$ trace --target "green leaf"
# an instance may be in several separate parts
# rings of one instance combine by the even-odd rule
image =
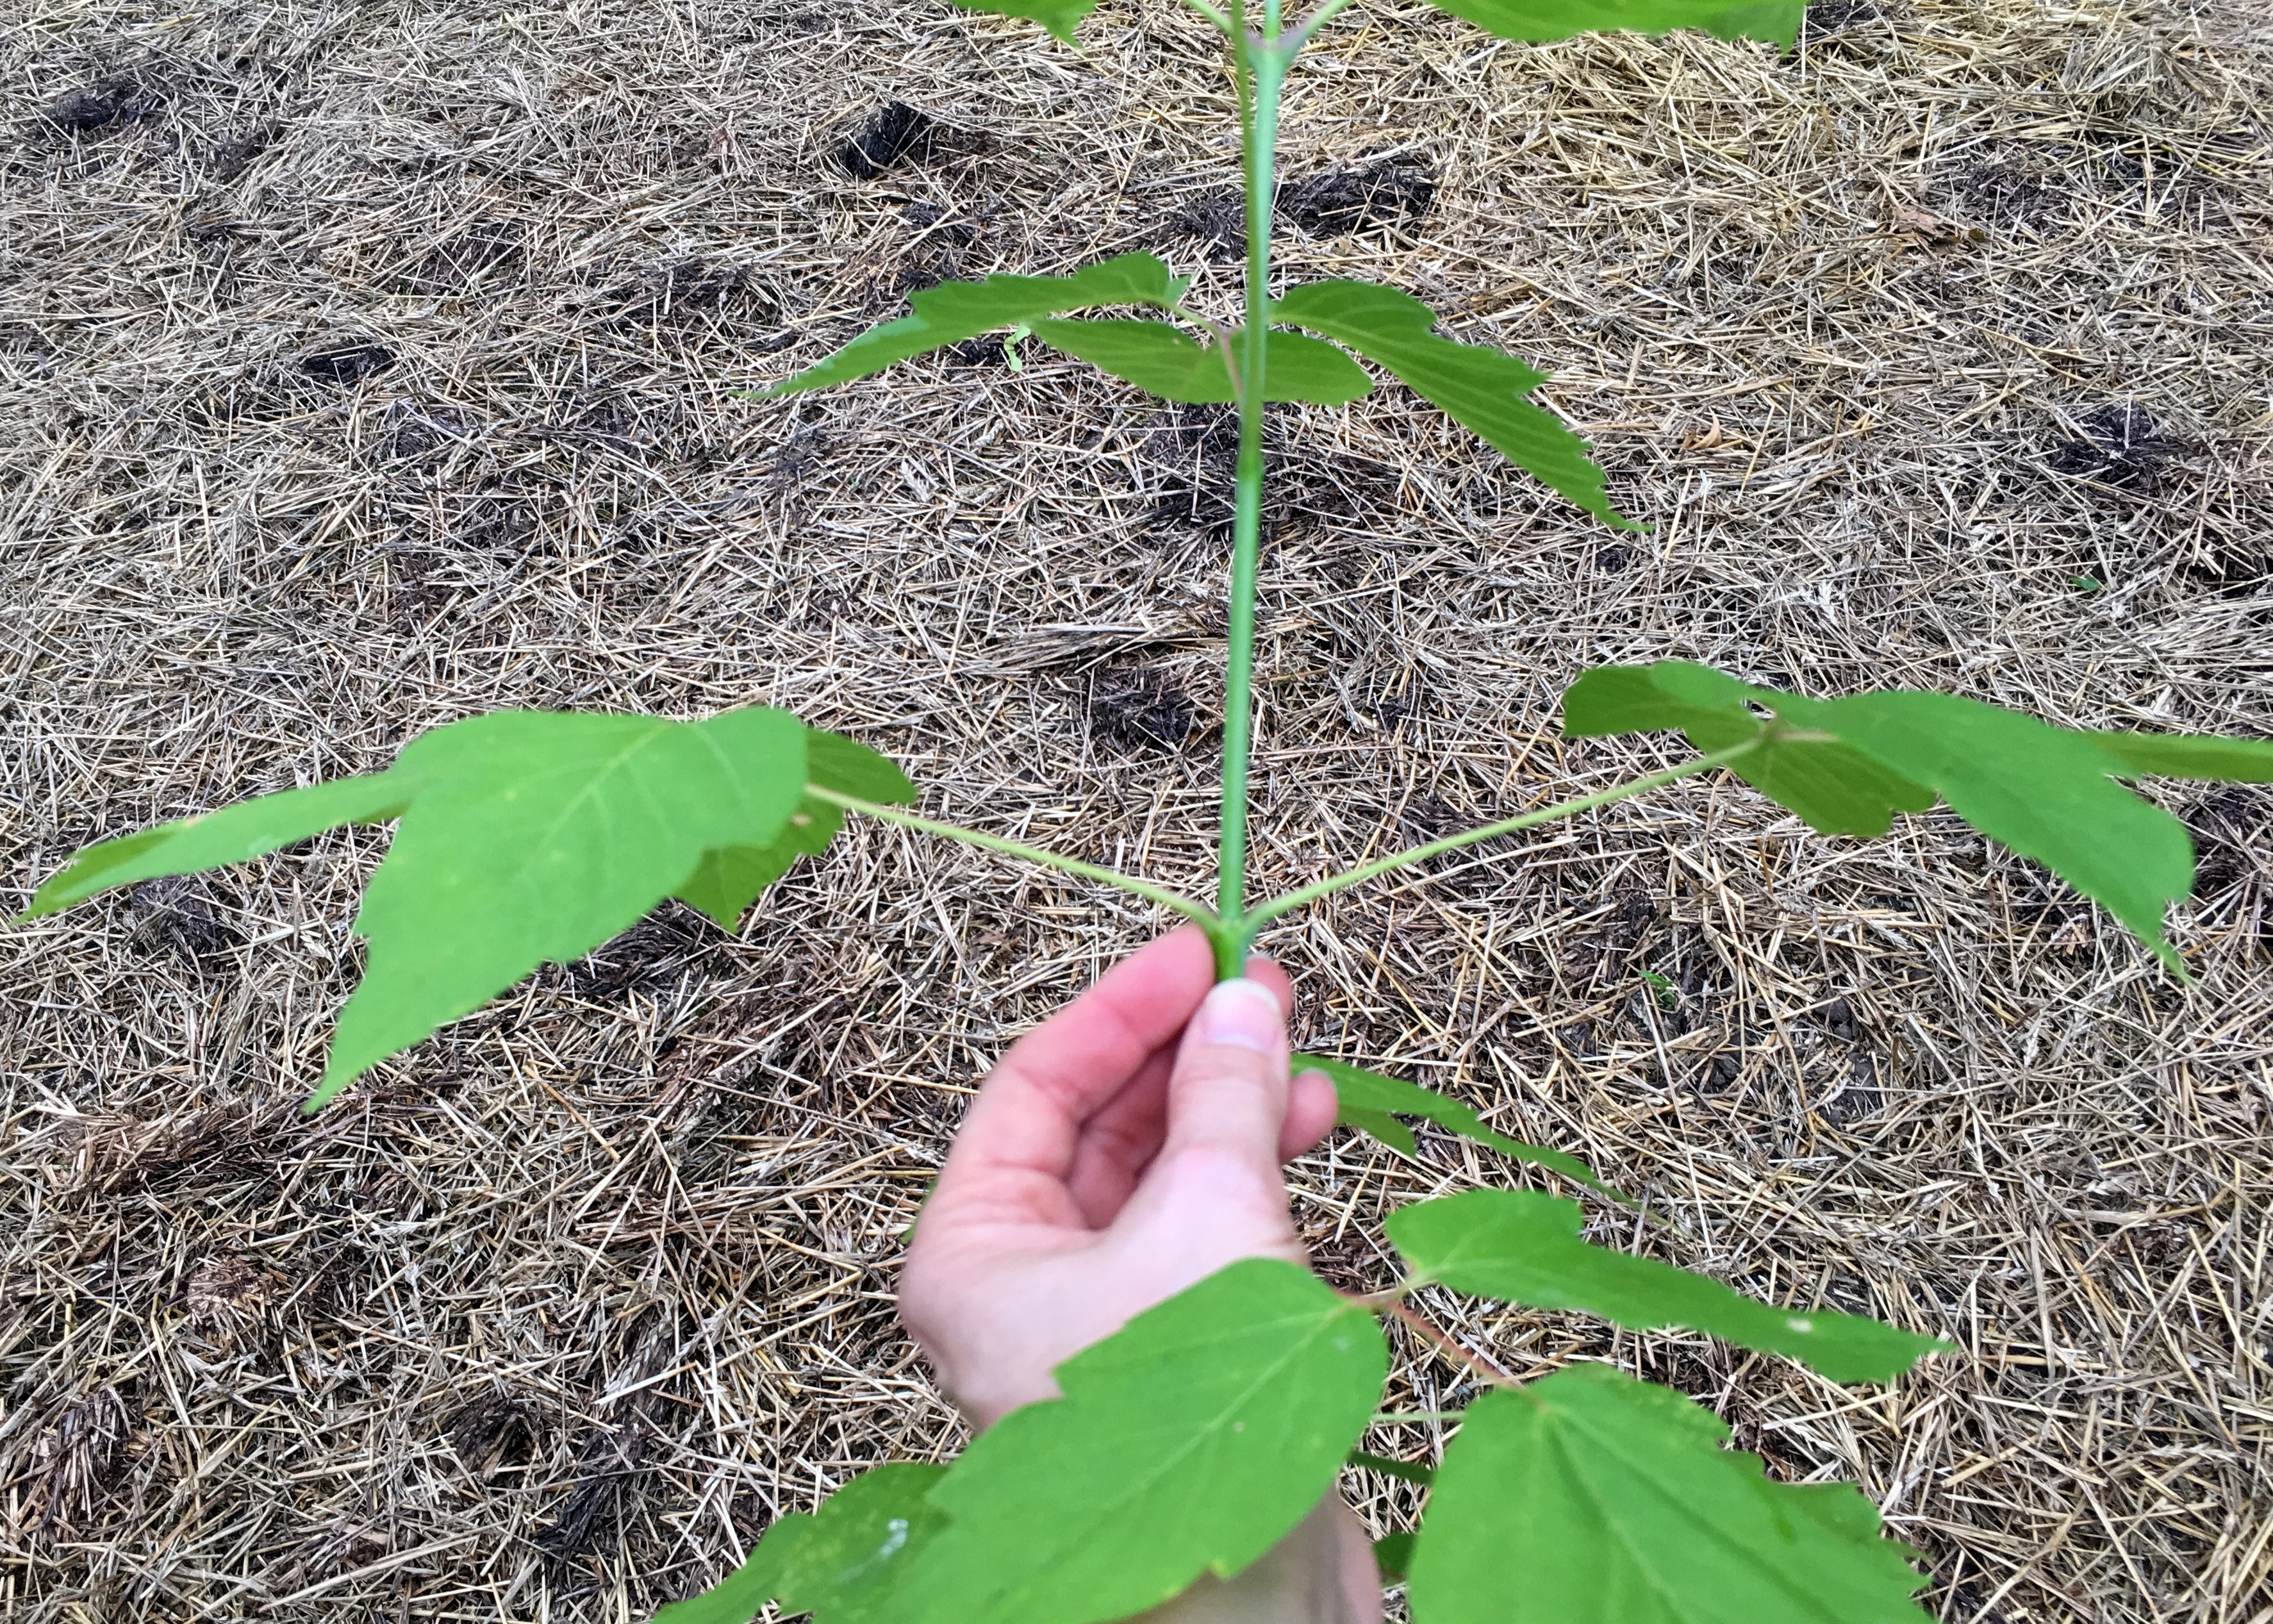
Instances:
[[[1500,351],[1434,336],[1436,317],[1424,304],[1395,289],[1354,281],[1329,281],[1293,289],[1275,306],[1273,317],[1332,338],[1385,368],[1422,396],[1570,500],[1617,527],[1640,530],[1609,506],[1602,469],[1588,456],[1587,443],[1550,414],[1524,398],[1546,375]]]
[[[1292,1059],[1294,1071],[1314,1069],[1324,1073],[1334,1085],[1339,1103],[1338,1123],[1366,1132],[1410,1156],[1418,1149],[1412,1133],[1389,1113],[1422,1117],[1459,1136],[1492,1147],[1517,1160],[1545,1167],[1624,1205],[1632,1204],[1601,1181],[1585,1163],[1564,1153],[1516,1140],[1490,1128],[1474,1110],[1445,1095],[1337,1060],[1300,1054]]]
[[[1122,1330],[1057,1367],[1061,1399],[1023,1407],[978,1437],[930,1497],[953,1520],[922,1554],[908,1580],[927,1624],[1077,1624],[1129,1616],[1170,1598],[1204,1574],[1234,1575],[1272,1546],[1326,1492],[1378,1402],[1387,1349],[1372,1315],[1288,1262],[1258,1259],[1236,1263],[1132,1320]]]
[[[444,1023],[474,1010],[544,961],[570,962],[630,926],[693,874],[705,852],[725,846],[770,846],[785,827],[806,785],[806,728],[787,712],[754,706],[691,724],[639,716],[503,712],[468,718],[419,737],[401,751],[398,765],[422,781],[367,891],[355,929],[371,941],[364,976],[341,1013],[313,1109],[377,1061],[419,1041]]]
[[[1098,0],[955,0],[957,4],[969,9],[1011,18],[1031,19],[1042,25],[1049,33],[1069,45],[1075,43],[1075,27],[1093,11]]]
[[[1415,1535],[1406,1530],[1385,1535],[1373,1541],[1373,1553],[1380,1580],[1385,1585],[1403,1582],[1409,1570],[1415,1544]]]
[[[354,929],[371,942],[364,976],[341,1013],[323,1079],[306,1108],[318,1108],[371,1064],[486,1002],[542,962],[573,960],[627,928],[669,894],[680,894],[730,926],[758,886],[836,827],[836,809],[804,794],[808,782],[870,800],[907,800],[912,791],[895,767],[862,746],[806,728],[786,712],[753,706],[691,724],[637,716],[501,712],[453,723],[413,741],[387,772],[289,791],[88,848],[35,894],[34,913],[47,914],[104,889],[245,860],[341,823],[400,817],[400,824],[367,891]],[[805,825],[789,823],[801,807],[813,814]]]
[[[2257,752],[2209,740],[2142,742],[2152,736],[2092,734],[2051,726],[2017,712],[1959,696],[1894,689],[1823,703],[1750,685],[1686,661],[1588,672],[1565,695],[1565,734],[1575,736],[1656,727],[1680,727],[1700,749],[1717,749],[1754,736],[1757,747],[1729,765],[1741,777],[1825,832],[1882,834],[1895,810],[1923,811],[1937,794],[1972,827],[2018,853],[2041,862],[2117,917],[2182,977],[2185,966],[2161,936],[2164,906],[2192,889],[2192,847],[2183,824],[2116,781],[2156,762],[2184,763],[2191,773],[2261,767]],[[1781,726],[1772,727],[1752,708],[1766,708]]]
[[[416,776],[399,769],[391,771],[342,779],[265,795],[235,806],[88,846],[36,891],[25,919],[52,914],[100,891],[156,877],[189,874],[259,856],[347,823],[379,823],[399,816],[417,789]]]
[[[822,1624],[858,1624],[890,1616],[898,1610],[903,1579],[948,1519],[926,1499],[948,1469],[928,1463],[898,1462],[880,1466],[851,1479],[812,1514],[793,1514],[776,1521],[741,1568],[713,1589],[658,1610],[653,1624],[745,1624],[770,1599],[782,1601],[784,1615],[811,1613]]]
[[[731,933],[760,892],[784,873],[799,855],[819,855],[844,825],[844,810],[833,803],[807,796],[800,801],[779,838],[766,847],[731,846],[706,851],[691,877],[678,887],[676,894]],[[894,764],[881,755],[839,734],[807,729],[807,778],[809,783],[862,800],[888,804],[903,804],[914,799],[913,786]]]
[[[1202,343],[1180,329],[1164,323],[1125,320],[1042,320],[1030,323],[1033,335],[1057,350],[1094,365],[1112,375],[1173,402],[1225,402],[1235,399],[1230,368],[1220,346]],[[1370,390],[1372,381],[1347,354],[1332,345],[1290,333],[1272,331],[1266,357],[1264,396],[1268,402],[1340,404],[1357,398]],[[1243,365],[1245,333],[1234,335],[1231,365]]]
[[[1787,1356],[1837,1381],[1888,1381],[1943,1343],[1866,1318],[1832,1311],[1781,1309],[1746,1297],[1702,1274],[1586,1243],[1579,1238],[1581,1213],[1578,1204],[1537,1192],[1481,1190],[1401,1207],[1387,1218],[1387,1232],[1420,1276],[1463,1292],[1538,1308],[1579,1310],[1638,1331],[1687,1327],[1752,1350]]]
[[[2094,731],[2083,735],[2119,759],[2126,769],[2141,775],[2232,782],[2273,783],[2273,741],[2204,736],[2152,734],[2125,731]]]
[[[1644,667],[1605,666],[1584,673],[1564,695],[1564,736],[1576,738],[1678,727],[1699,752],[1716,752],[1751,739],[1759,741],[1757,749],[1729,767],[1746,782],[1794,812],[1819,832],[1871,837],[1887,833],[1895,811],[1918,812],[1935,804],[1933,789],[1908,780],[1858,751],[1828,739],[1792,742],[1770,730],[1768,719],[1752,708],[1765,694],[1707,666],[1669,660]]]
[[[1677,1392],[1638,1381],[1608,1366],[1581,1364],[1513,1391],[1492,1392],[1469,1407],[1446,1454],[1413,1558],[1407,1591],[1414,1624],[1927,1624],[1910,1596],[1926,1582],[1909,1563],[1907,1547],[1879,1537],[1877,1512],[1850,1485],[1787,1485],[1768,1482],[1758,1457],[1722,1448],[1729,1429]]]
[[[1434,1482],[1435,1472],[1432,1468],[1419,1463],[1404,1462],[1360,1450],[1352,1450],[1346,1459],[1345,1466],[1375,1471],[1426,1487]]]
[[[990,275],[984,282],[949,282],[912,294],[910,300],[911,314],[870,330],[820,363],[763,391],[764,399],[831,386],[870,375],[901,361],[994,329],[1090,307],[1136,304],[1167,307],[1174,305],[1190,280],[1172,277],[1166,264],[1148,253],[1124,254],[1062,276]]]
[[[1432,4],[1503,38],[1530,42],[1555,41],[1585,34],[1624,31],[1655,34],[1680,29],[1698,29],[1725,40],[1751,39],[1772,42],[1788,49],[1794,45],[1804,9],[1804,0],[1429,0]]]

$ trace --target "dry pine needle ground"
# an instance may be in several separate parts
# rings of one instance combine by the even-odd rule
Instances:
[[[1229,300],[1236,162],[1211,38],[1169,0],[1107,4],[1079,54],[942,4],[321,3],[216,10],[22,0],[0,34],[0,905],[89,838],[381,762],[421,728],[505,704],[705,711],[769,700],[894,752],[939,813],[1202,884],[1219,718],[1227,434],[1069,365],[979,343],[821,398],[757,405],[732,393],[818,357],[931,280],[1159,250]],[[2272,732],[2273,39],[2253,0],[1823,0],[1796,56],[1683,40],[1527,49],[1372,0],[1295,77],[1286,122],[1287,274],[1361,274],[1414,288],[1459,332],[1552,364],[1552,403],[1594,435],[1639,538],[1587,523],[1399,391],[1276,420],[1258,798],[1261,878],[1272,887],[1663,760],[1661,744],[1558,745],[1555,695],[1588,662],[1682,654],[1818,693],[1904,682],[2006,700],[2065,721]],[[672,910],[394,1063],[311,1126],[294,1118],[354,965],[347,922],[381,837],[356,831],[215,877],[150,886],[0,937],[0,1611],[14,1620],[630,1619],[717,1575],[764,1526],[875,1461],[949,1453],[961,1434],[891,1320],[896,1237],[988,1057],[1160,921],[1120,898],[870,828],[793,874],[734,940]],[[1703,1399],[1788,1478],[1858,1477],[1923,1557],[1943,1618],[2245,1623],[2273,1617],[2267,1295],[2273,1048],[2273,796],[2164,791],[2197,833],[2204,881],[2175,924],[2201,984],[2186,995],[2076,898],[1933,816],[1872,844],[1821,841],[1726,783],[1698,784],[1311,914],[1271,940],[1302,985],[1308,1043],[1398,1066],[1647,1192],[1674,1229],[1618,1237],[1785,1299],[1872,1310],[1962,1345],[1893,1391],[1846,1392],[1693,1340],[1438,1303],[1463,1335],[1519,1372],[1609,1357]],[[1429,1134],[1416,1162],[1343,1138],[1296,1169],[1301,1216],[1334,1279],[1382,1282],[1377,1218],[1394,1201],[1525,1174]],[[1437,1409],[1455,1373],[1407,1348],[1391,1402]],[[1354,1476],[1348,1487],[1384,1530],[1413,1510],[1402,1485]],[[1443,1440],[1415,1425],[1371,1446],[1420,1459]]]

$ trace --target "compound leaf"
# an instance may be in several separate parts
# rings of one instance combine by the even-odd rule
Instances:
[[[1887,833],[1895,811],[1921,812],[1935,804],[1934,790],[1901,777],[1871,757],[1829,738],[1789,741],[1752,708],[1763,693],[1715,670],[1685,662],[1666,661],[1644,667],[1609,666],[1584,673],[1564,695],[1564,735],[1576,738],[1677,727],[1699,752],[1718,751],[1752,739],[1757,747],[1729,768],[1754,787],[1792,811],[1819,832],[1872,837]]]
[[[799,855],[819,855],[844,825],[844,808],[808,795],[802,798],[779,838],[769,846],[724,846],[704,853],[693,875],[678,887],[676,895],[730,932],[736,930],[742,914],[764,888],[785,873]],[[903,805],[914,798],[913,786],[891,762],[866,747],[832,733],[807,730],[807,782],[866,801]]]
[[[740,1568],[711,1590],[658,1610],[653,1624],[746,1624],[769,1599],[782,1602],[784,1615],[811,1613],[821,1624],[860,1624],[893,1616],[912,1561],[948,1519],[926,1499],[948,1469],[929,1463],[897,1462],[877,1467],[851,1479],[812,1514],[793,1514],[776,1520]]]
[[[1380,365],[1557,492],[1610,523],[1628,530],[1642,529],[1617,514],[1608,503],[1602,472],[1588,455],[1587,442],[1526,396],[1546,375],[1501,351],[1437,337],[1435,314],[1411,296],[1381,285],[1353,281],[1329,281],[1295,288],[1276,303],[1273,317],[1336,341]]]
[[[100,891],[154,878],[193,873],[260,856],[344,823],[383,822],[400,816],[417,789],[415,776],[398,767],[391,771],[350,778],[265,795],[237,805],[90,846],[38,888],[24,918],[56,913]]]
[[[1422,1117],[1459,1136],[1494,1148],[1517,1160],[1545,1167],[1622,1204],[1632,1204],[1602,1181],[1582,1162],[1562,1152],[1516,1140],[1490,1128],[1474,1109],[1445,1095],[1338,1060],[1300,1054],[1292,1059],[1294,1071],[1313,1069],[1324,1073],[1334,1085],[1339,1103],[1338,1122],[1367,1133],[1409,1156],[1418,1149],[1413,1133],[1392,1114]]]
[[[1942,1343],[1862,1317],[1835,1312],[1782,1309],[1757,1301],[1704,1275],[1581,1241],[1579,1204],[1534,1192],[1480,1190],[1401,1207],[1387,1219],[1387,1232],[1420,1276],[1460,1291],[1536,1308],[1579,1310],[1639,1331],[1686,1326],[1744,1347],[1788,1356],[1835,1381],[1891,1380]]]
[[[1034,20],[1045,27],[1052,35],[1069,44],[1075,44],[1075,29],[1094,9],[1098,0],[956,0],[956,4],[965,8],[1006,17]]]
[[[1624,31],[1655,34],[1679,29],[1698,29],[1725,40],[1751,39],[1769,41],[1788,49],[1795,42],[1804,8],[1804,0],[1429,0],[1432,4],[1503,38],[1530,42],[1555,41],[1584,34]]]
[[[32,914],[48,914],[101,890],[244,860],[345,823],[401,820],[354,924],[371,944],[364,975],[341,1015],[323,1078],[306,1109],[319,1108],[370,1065],[477,1007],[544,961],[567,962],[600,945],[675,891],[730,927],[756,891],[802,852],[817,851],[841,820],[836,808],[806,793],[808,782],[869,800],[907,800],[912,791],[895,767],[862,746],[806,728],[786,712],[753,706],[692,724],[631,715],[499,712],[455,722],[412,741],[388,771],[274,794],[88,848],[35,893]]]
[[[2250,783],[2273,783],[2273,741],[2205,736],[2151,734],[2126,731],[2094,731],[2083,735],[2119,759],[2128,771],[2140,775]]]
[[[1152,255],[1135,252],[1061,276],[990,275],[983,282],[948,282],[911,295],[911,314],[866,332],[823,360],[762,392],[769,398],[831,386],[873,374],[899,362],[994,329],[1095,306],[1136,304],[1168,307],[1176,302],[1189,281],[1171,276],[1167,267]]]
[[[1926,1581],[1907,1561],[1907,1547],[1879,1537],[1877,1512],[1850,1485],[1787,1485],[1768,1482],[1759,1457],[1722,1448],[1729,1429],[1685,1397],[1602,1365],[1582,1364],[1513,1391],[1491,1393],[1469,1407],[1444,1460],[1412,1560],[1407,1591],[1415,1624],[1926,1624],[1927,1615],[1909,1598]]]
[[[1233,335],[1230,365],[1220,346],[1203,342],[1166,323],[1125,320],[1049,320],[1032,321],[1033,335],[1051,346],[1167,400],[1187,402],[1227,402],[1236,398],[1229,366],[1243,365],[1245,331]],[[1272,331],[1265,357],[1265,399],[1270,402],[1340,404],[1369,392],[1372,380],[1346,352],[1332,345],[1290,333]]]
[[[1023,1407],[979,1436],[930,1495],[952,1520],[920,1555],[907,1581],[926,1624],[1082,1624],[1136,1614],[1175,1595],[1205,1572],[1228,1577],[1246,1567],[1299,1522],[1331,1485],[1377,1404],[1386,1370],[1386,1347],[1373,1317],[1292,1263],[1257,1258],[1234,1264],[1134,1319],[1121,1331],[1057,1367],[1062,1398]]]
[[[1881,834],[1896,810],[1922,811],[1938,796],[1980,832],[2044,866],[2104,906],[2182,976],[2185,967],[2161,935],[2164,905],[2192,889],[2192,846],[2182,823],[2118,783],[2119,777],[2157,770],[2194,776],[2250,776],[2267,771],[2265,757],[2241,741],[2081,733],[1965,697],[1891,689],[1824,703],[1751,685],[1690,662],[1661,662],[1647,667],[1609,667],[1585,673],[1565,695],[1565,734],[1574,736],[1677,726],[1701,749],[1721,749],[1752,738],[1756,747],[1729,763],[1730,770],[1825,832]]]

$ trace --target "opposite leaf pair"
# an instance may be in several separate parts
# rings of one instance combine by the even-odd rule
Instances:
[[[1250,1259],[1204,1280],[1058,1368],[1062,1399],[1026,1406],[978,1438],[950,1467],[889,1464],[856,1478],[813,1514],[781,1517],[738,1572],[709,1592],[662,1610],[656,1624],[741,1624],[769,1599],[831,1624],[1093,1624],[1155,1607],[1204,1575],[1232,1576],[1260,1556],[1327,1493],[1346,1461],[1426,1481],[1429,1472],[1352,1452],[1376,1415],[1389,1354],[1369,1304],[1339,1296],[1294,1264]],[[1852,1486],[1770,1485],[1755,1457],[1722,1449],[1727,1429],[1684,1398],[1601,1366],[1583,1365],[1489,1395],[1471,1407],[1438,1471],[1419,1537],[1392,1537],[1417,1624],[1566,1624],[1571,1619],[1832,1622],[1922,1620],[1908,1598],[1923,1583]],[[1490,1238],[1466,1246],[1476,1201],[1520,1198],[1482,1191],[1399,1213],[1414,1237],[1452,1237],[1453,1252],[1494,1252]],[[1872,1374],[1893,1375],[1933,1344],[1870,1321],[1853,1320],[1855,1347],[1877,1338]]]
[[[1602,474],[1580,439],[1549,412],[1524,398],[1546,375],[1506,354],[1435,335],[1435,315],[1411,296],[1381,285],[1335,280],[1296,288],[1270,307],[1272,322],[1305,328],[1333,343],[1272,327],[1265,358],[1265,393],[1270,402],[1341,404],[1369,393],[1372,382],[1347,350],[1376,363],[1564,497],[1613,524],[1637,530],[1609,506]],[[911,313],[866,333],[833,355],[765,392],[779,396],[842,384],[994,329],[1012,327],[1168,401],[1230,402],[1248,340],[1244,330],[1202,342],[1166,323],[1122,320],[1060,320],[1068,312],[1138,304],[1181,314],[1189,283],[1149,253],[1129,253],[1061,276],[992,275],[983,282],[947,282],[911,295]]]

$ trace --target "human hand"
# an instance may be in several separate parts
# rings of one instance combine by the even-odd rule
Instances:
[[[1189,926],[1146,946],[1011,1049],[984,1083],[919,1221],[902,1280],[900,1317],[925,1350],[947,1391],[981,1428],[1022,1404],[1057,1395],[1051,1369],[1144,1311],[1239,1259],[1263,1255],[1302,1263],[1279,1165],[1324,1138],[1337,1113],[1331,1081],[1315,1071],[1290,1080],[1285,1019],[1293,999],[1287,978],[1265,959],[1249,961],[1247,979],[1213,986],[1213,956],[1204,935]]]

